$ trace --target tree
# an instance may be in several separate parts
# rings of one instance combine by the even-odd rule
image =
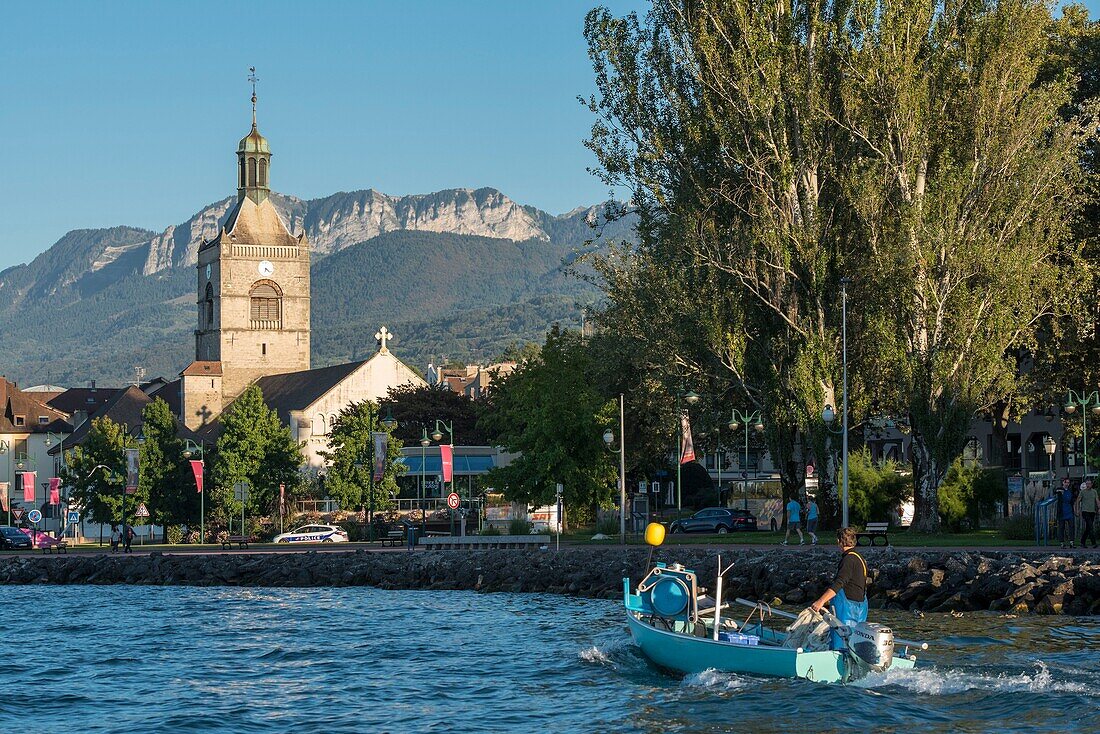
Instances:
[[[400,461],[402,442],[391,434],[388,441],[382,481],[378,482],[372,480],[374,452],[373,433],[390,431],[382,421],[382,408],[368,400],[350,404],[339,413],[328,437],[329,449],[321,452],[327,463],[326,494],[339,501],[342,508],[357,508],[372,507],[377,510],[391,506],[390,497],[398,492],[396,478],[407,469]]]
[[[486,480],[503,489],[507,499],[538,505],[550,503],[555,495],[555,484],[562,483],[567,507],[593,508],[610,504],[616,482],[614,455],[606,450],[602,440],[604,430],[617,423],[615,405],[599,394],[590,381],[591,357],[577,332],[561,329],[555,324],[551,329],[538,359],[526,362],[495,384],[480,424],[499,444],[519,455],[509,466],[494,468]]]
[[[82,443],[67,452],[62,472],[63,484],[68,488],[70,499],[81,507],[82,517],[86,520],[100,524],[121,522],[122,516],[122,501],[126,478],[125,449],[135,447],[135,443],[124,427],[107,417],[93,418],[91,426]],[[127,504],[131,512],[135,506],[127,497]]]
[[[293,439],[289,427],[282,424],[276,412],[264,403],[261,389],[256,385],[251,385],[236,399],[222,417],[223,431],[216,444],[216,456],[211,474],[213,488],[208,506],[215,521],[227,524],[242,511],[241,503],[234,498],[233,487],[238,481],[248,484],[248,509],[253,513],[269,514],[277,511],[278,485],[283,482],[291,493],[300,481],[300,468],[304,460],[299,445]]]
[[[144,441],[140,447],[140,473],[139,486],[143,494],[148,497],[149,520],[151,524],[165,526],[179,524],[194,524],[199,514],[200,504],[189,466],[183,457],[184,443],[179,436],[179,422],[165,401],[157,397],[142,410],[142,430]]]
[[[445,385],[434,386],[406,384],[390,388],[386,397],[379,401],[378,407],[383,417],[390,413],[397,422],[393,435],[405,444],[418,444],[425,428],[430,435],[434,429],[436,420],[441,420],[452,425],[458,442],[464,445],[485,445],[488,439],[477,425],[479,405],[465,395],[456,393]]]
[[[865,525],[869,522],[878,522],[886,520],[911,496],[912,491],[911,482],[898,472],[898,465],[891,461],[876,463],[866,448],[851,453],[849,459],[849,485],[850,517],[852,524]]]

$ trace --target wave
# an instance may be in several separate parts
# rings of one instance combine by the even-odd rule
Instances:
[[[752,679],[733,673],[724,672],[713,669],[709,669],[685,676],[681,683],[684,688],[704,688],[709,690],[728,691],[734,691],[749,687],[754,683]]]
[[[883,673],[873,673],[858,681],[853,685],[871,689],[887,686],[898,686],[916,693],[935,696],[950,695],[975,690],[981,690],[1005,693],[1025,692],[1042,693],[1062,692],[1093,696],[1100,696],[1100,691],[1093,683],[1073,681],[1056,680],[1044,663],[1038,662],[1034,673],[1021,673],[1014,675],[1004,673],[996,675],[969,672],[957,669],[917,668],[906,670],[892,669]]]

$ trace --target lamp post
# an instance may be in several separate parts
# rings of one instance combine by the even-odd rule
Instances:
[[[848,378],[847,355],[847,285],[851,283],[851,278],[845,276],[840,279],[842,295],[842,418],[842,469],[843,477],[842,500],[842,527],[849,527],[849,474],[848,470],[849,440]]]
[[[1056,450],[1056,442],[1050,434],[1046,434],[1043,439],[1043,447],[1048,456],[1048,472],[1053,480],[1053,456]]]
[[[418,493],[418,498],[422,515],[422,520],[421,531],[422,537],[426,532],[426,513],[425,509],[426,489],[426,448],[431,442],[428,436],[426,428],[422,426],[422,435],[420,441],[422,451],[421,474],[420,490]]]
[[[374,537],[373,516],[375,507],[374,474],[374,468],[378,458],[375,454],[375,444],[373,438],[375,415],[372,403],[368,402],[368,423],[370,427],[371,435],[367,441],[370,453],[370,461],[368,467],[369,496],[368,501],[368,542],[373,542]],[[392,415],[392,409],[388,409],[386,417],[380,421],[389,431],[397,426],[397,422]]]
[[[16,474],[22,474],[29,463],[31,472],[36,471],[37,467],[36,459],[27,453],[21,454],[15,453],[14,457],[15,461]],[[9,499],[9,515],[10,511],[11,502]],[[21,485],[22,481],[19,482]]]
[[[63,446],[64,435],[47,431],[44,446],[48,449],[52,446],[53,440],[56,439],[58,446],[58,463],[55,469],[55,476],[60,476],[60,472],[64,469],[65,465]],[[65,533],[65,525],[64,518],[60,510],[61,503],[60,496],[58,505],[59,533]],[[67,510],[67,500],[65,504]]]
[[[104,464],[96,464],[91,470],[85,478],[86,480],[91,479],[95,472],[101,469],[105,470],[105,479],[109,485],[117,479],[118,475],[112,468]],[[99,543],[102,547],[102,522],[100,520],[100,538]]]
[[[841,429],[837,430],[832,427],[836,419],[836,413],[832,405],[827,404],[822,413],[822,419],[828,432],[835,434],[839,433],[843,435],[842,442],[842,527],[848,527],[848,460],[846,423]]]
[[[5,440],[0,440],[0,455],[6,456],[7,464],[7,468],[3,476],[3,481],[6,485],[5,490],[5,502],[7,509],[7,525],[11,527],[11,503],[10,484],[9,479],[11,475],[11,457],[9,453],[10,447],[10,443]]]
[[[612,445],[615,439],[614,433],[609,429],[604,432],[603,440],[608,449],[614,451],[619,454],[620,464],[619,490],[620,498],[620,543],[625,545],[626,531],[626,516],[627,506],[625,468],[625,432],[624,409],[624,394],[620,393],[620,437],[618,450],[613,449]],[[560,526],[561,520],[560,516],[558,520]]]
[[[1069,390],[1067,402],[1065,406],[1066,413],[1072,415],[1080,405],[1083,427],[1082,441],[1083,457],[1083,477],[1088,477],[1088,449],[1087,416],[1090,409],[1094,415],[1100,416],[1100,391],[1094,391],[1089,394],[1083,392],[1079,393],[1073,390]]]
[[[451,451],[452,469],[451,490],[454,491],[455,476],[454,471],[454,446],[453,421],[447,422],[440,419],[434,419],[434,429],[431,435],[432,440],[438,442],[442,441],[444,429],[448,435]],[[450,509],[450,516],[451,535],[454,536],[455,529],[454,510]],[[442,462],[441,464],[441,476],[442,474]]]
[[[748,453],[749,433],[750,425],[758,434],[764,430],[761,411],[755,411],[748,413],[733,409],[731,413],[731,418],[728,426],[730,430],[736,432],[740,427],[744,426],[744,461],[742,465],[743,493],[743,509],[748,510],[747,497],[748,467]]]
[[[193,441],[189,439],[185,439],[185,449],[183,453],[184,458],[190,459],[193,455],[197,453],[200,464],[200,479],[204,478],[205,467],[204,458],[204,445],[201,441],[197,444]],[[205,486],[200,491],[200,545],[205,544],[205,515],[204,508]]]
[[[679,517],[682,510],[681,470],[683,459],[683,415],[681,405],[681,399],[690,406],[698,403],[701,397],[696,393],[691,391],[685,392],[679,389],[676,393],[677,402],[676,408],[678,427],[678,441],[676,450],[677,456],[676,482],[677,500],[677,517]]]

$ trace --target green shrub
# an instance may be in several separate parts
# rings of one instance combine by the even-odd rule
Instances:
[[[864,449],[849,454],[849,502],[850,524],[862,526],[869,522],[889,521],[892,513],[911,496],[911,485],[908,478],[898,473],[898,465],[892,461],[875,463],[868,449]]]
[[[531,525],[528,521],[524,519],[517,518],[511,520],[509,524],[509,535],[526,535],[530,533]]]
[[[166,542],[173,545],[182,543],[184,538],[184,530],[182,526],[178,525],[171,525],[166,528]]]
[[[500,536],[501,534],[500,529],[493,525],[486,525],[481,531],[480,535],[485,536]]]
[[[1004,539],[1009,540],[1032,540],[1035,536],[1035,527],[1033,518],[1023,515],[1017,515],[1007,519],[1001,530],[1001,534]]]
[[[952,463],[945,479],[938,490],[939,508],[940,515],[949,529],[957,531],[967,527],[978,528],[981,515],[992,513],[996,502],[1005,500],[1006,480],[1003,469],[984,469],[980,465],[964,463],[960,457]]]
[[[609,516],[599,520],[596,525],[595,532],[607,535],[618,535],[620,528],[618,518]]]

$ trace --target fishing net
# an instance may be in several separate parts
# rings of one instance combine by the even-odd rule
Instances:
[[[808,608],[802,611],[791,625],[786,628],[787,636],[783,646],[787,648],[801,648],[805,651],[817,651],[830,649],[830,628],[820,613]]]

